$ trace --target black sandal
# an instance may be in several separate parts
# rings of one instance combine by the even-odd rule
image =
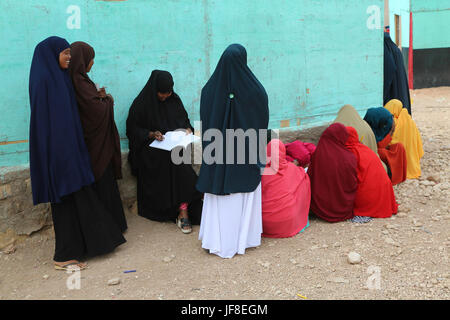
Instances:
[[[192,225],[189,219],[187,218],[181,218],[180,220],[178,217],[176,223],[179,228],[180,228],[183,233],[187,234],[192,232]],[[189,227],[188,229],[184,229],[185,227]]]

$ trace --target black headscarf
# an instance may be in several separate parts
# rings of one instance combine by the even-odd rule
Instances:
[[[129,140],[129,153],[128,158],[133,174],[137,175],[137,155],[143,147],[151,142],[148,136],[150,131],[159,131],[163,134],[170,131],[190,128],[193,132],[194,130],[190,123],[187,113],[179,96],[173,90],[173,80],[171,75],[168,71],[154,70],[151,75],[147,83],[131,105],[126,123],[126,134]],[[171,96],[167,98],[164,102],[160,101],[157,96],[158,91],[164,93],[172,92]]]
[[[397,99],[401,101],[411,116],[411,106],[409,89],[408,80],[405,67],[404,68],[403,56],[400,50],[390,37],[389,33],[385,33],[384,38],[384,105],[393,99]]]
[[[247,65],[247,54],[245,48],[238,44],[232,44],[223,53],[213,74],[201,91],[200,113],[203,135],[207,129],[216,129],[221,131],[223,138],[223,164],[206,164],[203,157],[197,188],[200,192],[221,195],[244,192],[251,192],[255,190],[261,181],[260,164],[251,164],[249,160],[249,143],[245,147],[245,164],[226,164],[226,129],[242,129],[246,131],[250,129],[267,129],[269,119],[268,98],[266,91]],[[212,142],[203,140],[203,151]],[[236,159],[236,139],[235,141],[235,161]]]
[[[165,71],[163,71],[159,73],[157,78],[156,79],[156,88],[158,92],[163,93],[171,93],[173,90],[173,86],[174,84],[173,79],[170,73]]]

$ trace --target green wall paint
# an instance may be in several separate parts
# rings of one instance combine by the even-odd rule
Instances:
[[[395,20],[395,15],[399,15],[401,20],[401,47],[409,47],[409,41],[410,19],[410,0],[390,0],[389,3],[390,19],[389,17],[390,23],[390,34],[393,41],[395,42],[396,37]]]
[[[413,12],[414,32],[414,49],[446,48],[450,47],[450,0],[411,0],[411,11]]]
[[[450,3],[448,3],[449,7],[448,9],[436,11],[413,11],[413,18],[414,28],[413,33],[414,49],[448,48],[450,47]],[[446,0],[442,2],[450,2]]]
[[[402,25],[402,47],[409,47],[410,12],[413,12],[413,45],[414,49],[446,48],[450,47],[450,0],[390,0],[389,4],[391,37],[395,42],[395,21],[394,14],[401,15]]]
[[[450,0],[411,0],[411,9],[413,13],[427,11],[436,11],[449,10],[450,8]]]
[[[29,117],[28,77],[33,50],[37,43],[51,35],[61,36],[72,42],[80,40],[90,43],[96,50],[95,64],[90,75],[95,82],[105,86],[115,99],[115,116],[121,137],[125,138],[125,122],[130,104],[145,84],[153,68],[169,70],[174,76],[176,92],[180,95],[192,120],[199,119],[200,90],[213,71],[222,52],[230,43],[241,43],[247,48],[249,65],[268,92],[270,108],[270,126],[278,129],[281,120],[290,120],[290,126],[302,129],[332,121],[341,106],[348,103],[353,105],[363,114],[367,108],[382,104],[383,36],[382,29],[369,29],[366,24],[369,18],[368,7],[374,5],[380,8],[380,26],[383,26],[383,0],[195,0],[188,1],[160,0],[94,1],[90,0],[1,0],[0,5],[0,71],[3,75],[0,79],[0,142],[28,139]],[[28,161],[28,143],[0,145],[0,166],[26,165]],[[71,4],[80,8],[80,29],[68,29],[67,22],[73,14],[65,12]],[[122,139],[122,149],[127,150],[127,140]]]

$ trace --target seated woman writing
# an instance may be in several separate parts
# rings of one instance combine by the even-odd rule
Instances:
[[[394,99],[388,102],[384,107],[394,116],[395,129],[392,135],[392,143],[401,143],[404,147],[406,152],[407,164],[406,175],[407,179],[412,179],[420,177],[421,173],[420,160],[424,153],[421,137],[420,133],[414,121],[411,117],[406,108],[403,108],[403,104],[400,100]]]
[[[359,142],[358,134],[355,128],[351,127],[346,127],[349,134],[346,144],[347,149],[351,151],[355,156],[357,161],[357,174],[358,186],[353,211],[354,215],[359,217],[388,218],[397,213],[398,207],[396,202],[392,184],[377,155],[368,147]]]
[[[176,166],[171,159],[171,152],[148,146],[155,140],[163,141],[165,133],[179,129],[185,129],[187,134],[193,132],[187,113],[180,98],[173,90],[174,83],[171,74],[166,71],[154,70],[148,82],[134,101],[130,109],[126,124],[126,133],[129,140],[129,154],[128,159],[132,172],[137,178],[138,214],[149,219],[159,221],[174,220],[184,233],[191,233],[193,224],[200,224],[202,205],[202,194],[197,191],[195,187],[198,178],[191,165],[182,163]]]
[[[282,238],[291,237],[301,232],[309,226],[308,217],[311,198],[310,181],[308,176],[303,168],[287,161],[285,145],[279,139],[274,139],[267,145],[267,151],[268,163],[261,178],[262,198],[262,210],[263,232],[262,236],[273,238]]]
[[[394,186],[406,180],[406,176],[407,160],[404,146],[400,143],[392,143],[392,133],[394,132],[395,128],[393,117],[388,110],[382,107],[377,108],[369,108],[364,118],[364,120],[369,124],[373,131],[377,140],[378,152],[381,159],[388,167],[388,173]]]

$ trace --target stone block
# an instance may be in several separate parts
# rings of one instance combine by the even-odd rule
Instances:
[[[7,198],[12,195],[12,189],[11,184],[5,184],[0,186],[0,200],[6,199]]]
[[[50,204],[42,204],[34,206],[32,200],[30,175],[28,167],[19,166],[17,167],[4,167],[0,168],[0,244],[6,244],[13,239],[19,238],[22,236],[27,236],[44,228],[52,225],[52,221]],[[137,213],[136,200],[136,179],[132,174],[127,159],[128,152],[122,152],[122,172],[123,178],[117,181],[125,210],[133,214]],[[320,136],[327,126],[322,126],[303,130],[293,130],[285,129],[280,132],[280,139],[286,143],[296,140],[313,143],[317,145]],[[201,141],[194,144],[191,156],[193,169],[198,175],[200,170],[202,150]]]

